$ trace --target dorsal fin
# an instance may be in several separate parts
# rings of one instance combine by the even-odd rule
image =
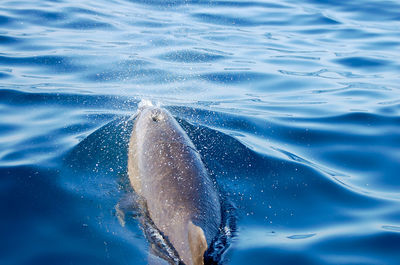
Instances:
[[[188,238],[193,264],[194,265],[204,265],[204,254],[208,247],[204,232],[201,227],[195,225],[190,221],[189,220],[188,229]]]

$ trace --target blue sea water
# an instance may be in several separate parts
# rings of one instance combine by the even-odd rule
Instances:
[[[124,228],[119,224],[114,208],[126,191],[127,143],[134,115],[141,100],[149,100],[170,110],[199,149],[205,164],[227,197],[236,207],[237,229],[235,237],[224,258],[225,264],[400,264],[400,3],[396,1],[361,0],[357,1],[324,0],[242,1],[119,0],[79,1],[74,0],[40,1],[14,1],[2,0],[0,8],[0,264],[114,264],[146,264],[149,245],[135,217]]]

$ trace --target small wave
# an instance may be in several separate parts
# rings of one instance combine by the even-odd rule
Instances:
[[[353,68],[367,68],[365,69],[371,68],[375,68],[375,69],[383,67],[388,66],[393,63],[387,60],[374,58],[360,57],[348,57],[346,58],[334,59],[334,62],[336,62],[342,65]]]
[[[400,232],[400,226],[386,225],[382,226],[383,229],[390,231],[396,232]]]
[[[159,56],[159,58],[164,59],[162,60],[177,62],[194,63],[198,63],[214,61],[220,60],[224,58],[224,56],[208,53],[202,53],[194,51],[186,50],[181,50],[179,51],[166,53]]]
[[[289,239],[294,239],[296,240],[301,239],[305,239],[310,238],[316,235],[317,234],[313,233],[311,234],[299,234],[288,236]]]

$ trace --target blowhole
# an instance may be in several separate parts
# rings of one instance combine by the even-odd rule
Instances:
[[[152,119],[154,122],[158,122],[159,120],[158,116],[154,115],[153,114]]]

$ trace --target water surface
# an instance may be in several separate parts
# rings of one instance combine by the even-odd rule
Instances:
[[[129,119],[136,111],[140,100],[146,99],[162,105],[172,112],[198,148],[207,167],[227,196],[237,207],[237,234],[225,258],[226,264],[397,264],[400,259],[398,248],[400,244],[400,139],[400,4],[396,1],[363,0],[350,2],[334,0],[236,1],[140,1],[2,1],[0,13],[0,208],[2,212],[0,236],[0,264],[147,264],[148,244],[136,218],[121,228],[113,208],[126,192],[127,141],[132,123]]]

